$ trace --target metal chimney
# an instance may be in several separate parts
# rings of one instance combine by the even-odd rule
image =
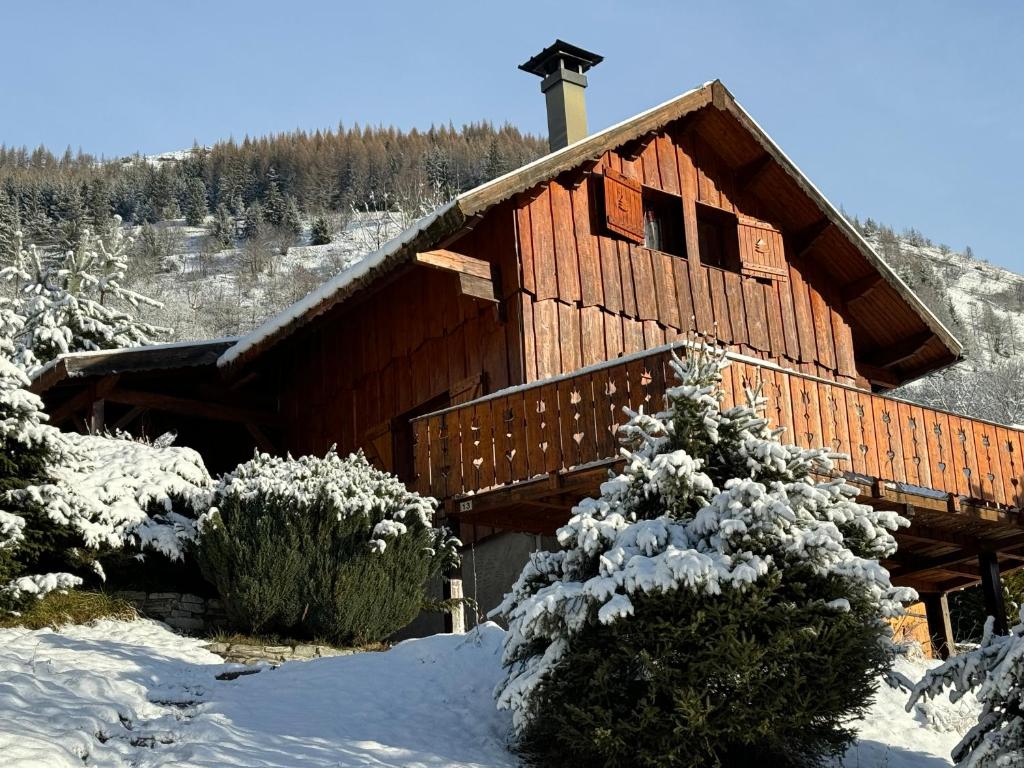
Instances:
[[[551,151],[556,151],[588,136],[584,90],[588,84],[585,74],[589,69],[603,61],[603,57],[557,39],[555,42],[520,66],[520,70],[542,77],[541,89],[546,98],[549,144]]]

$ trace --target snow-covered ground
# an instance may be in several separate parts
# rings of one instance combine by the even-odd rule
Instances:
[[[492,623],[464,636],[442,635],[405,642],[386,652],[295,662],[232,680],[218,680],[216,675],[237,667],[204,650],[200,640],[184,638],[153,621],[105,621],[53,631],[0,630],[0,751],[5,768],[55,768],[93,766],[243,766],[253,768],[309,766],[403,768],[481,767],[504,768],[518,764],[504,746],[510,718],[493,707],[492,691],[500,675],[500,648],[505,633]],[[912,715],[904,712],[905,695],[882,687],[869,717],[861,725],[861,741],[844,759],[841,768],[936,768],[949,765],[948,753],[974,716],[974,703],[951,706],[943,699]],[[900,661],[900,671],[913,678],[920,675],[924,663]]]

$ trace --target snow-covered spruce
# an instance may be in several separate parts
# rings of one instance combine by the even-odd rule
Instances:
[[[911,695],[906,708],[909,713],[922,698],[931,699],[941,696],[948,687],[950,701],[955,703],[972,691],[982,706],[977,723],[951,752],[958,768],[1024,768],[1024,607],[1019,614],[1020,621],[1007,636],[993,635],[993,619],[988,619],[981,644],[977,648],[952,657],[940,666],[928,671],[921,681],[911,687]]]
[[[699,632],[735,632],[736,657],[750,664],[751,688],[772,679],[768,668],[785,660],[750,661],[773,647],[786,647],[787,633],[820,633],[822,652],[851,652],[849,702],[835,712],[815,712],[812,701],[792,701],[791,711],[808,706],[808,722],[826,723],[805,757],[821,757],[814,750],[840,751],[853,735],[841,727],[844,715],[854,715],[868,704],[875,674],[887,664],[876,652],[890,637],[883,617],[898,615],[914,592],[893,587],[879,560],[897,549],[891,532],[908,522],[899,516],[854,502],[855,491],[841,479],[817,480],[833,469],[829,452],[784,445],[759,414],[764,402],[758,392],[748,393],[749,404],[721,410],[721,370],[727,365],[722,352],[704,347],[672,362],[678,383],[666,393],[667,410],[658,414],[632,413],[621,431],[626,469],[602,485],[600,497],[582,501],[557,535],[562,551],[535,553],[495,614],[506,616],[510,627],[502,659],[508,675],[495,692],[499,707],[511,710],[520,746],[539,763],[535,725],[559,717],[562,706],[544,709],[558,697],[558,686],[574,674],[576,684],[593,685],[567,706],[607,693],[609,701],[651,694],[613,690],[620,670],[601,668],[601,657],[612,658],[616,632],[633,635],[628,643],[651,642],[658,650],[625,647],[624,658],[661,655],[641,668],[623,671],[623,689],[671,672],[671,664],[696,664],[699,655],[723,642],[721,664],[729,664],[725,637],[700,637]],[[632,701],[622,704],[637,720],[632,735],[601,720],[607,714],[584,702],[561,725],[552,750],[606,762],[619,746],[625,754],[658,730],[640,719],[657,717],[658,707],[679,710],[682,692],[672,702]],[[723,731],[702,754],[697,734],[675,759],[663,756],[681,736],[676,726],[718,717],[715,689],[694,692],[695,709],[675,721],[658,753],[670,764],[687,764],[686,759],[728,760],[747,738],[756,747],[760,720],[731,745]],[[815,659],[815,643],[808,643],[802,652],[822,668],[778,671],[783,681],[800,674],[825,686],[832,658]],[[729,611],[763,611],[748,617],[751,627],[729,627]],[[658,646],[658,633],[675,633],[698,629],[678,648],[667,635]],[[833,630],[846,625],[856,637],[847,648]],[[777,630],[763,628],[769,617],[782,622]],[[593,678],[577,668],[594,662]],[[657,624],[642,630],[631,625],[643,621]],[[723,626],[703,625],[713,615]],[[750,712],[750,717],[773,717],[772,713]],[[579,730],[576,742],[565,730]],[[802,735],[795,725],[789,739]]]
[[[52,254],[34,246],[22,247],[19,233],[16,262],[0,271],[0,277],[11,285],[14,294],[12,309],[21,318],[13,338],[19,352],[18,359],[27,369],[43,364],[59,355],[71,352],[118,348],[145,345],[168,334],[168,330],[141,321],[136,314],[142,305],[160,307],[160,303],[126,287],[125,283],[131,239],[126,236],[119,217],[115,216],[102,235],[86,230],[78,247],[63,254]]]
[[[25,488],[20,494],[38,504],[52,523],[75,532],[85,549],[97,552],[113,549],[149,550],[158,552],[173,560],[183,559],[186,545],[196,539],[196,519],[208,509],[212,496],[214,484],[199,454],[191,448],[137,441],[126,435],[100,436],[59,433],[64,455],[49,468],[50,481]]]
[[[443,568],[458,563],[457,542],[446,530],[432,527],[436,501],[410,491],[394,476],[373,467],[361,452],[340,458],[332,448],[324,457],[306,456],[297,459],[258,454],[219,481],[214,506],[200,521],[200,564],[207,576],[217,587],[235,624],[251,631],[273,629],[290,635],[309,634],[342,642],[377,641],[413,620],[425,602],[425,582]]]

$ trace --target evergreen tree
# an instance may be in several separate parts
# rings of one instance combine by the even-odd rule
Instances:
[[[244,228],[244,237],[249,240],[257,239],[265,233],[266,229],[266,222],[264,215],[263,208],[259,202],[255,202],[245,211]]]
[[[1008,636],[993,635],[993,618],[987,621],[980,646],[950,658],[940,666],[927,672],[922,680],[915,685],[904,679],[901,683],[912,690],[908,711],[923,698],[935,698],[950,688],[950,701],[956,702],[969,692],[974,692],[982,707],[977,723],[951,752],[957,768],[1024,768],[1024,607],[1019,613],[1020,623],[1011,629]]]
[[[285,205],[285,212],[280,226],[288,232],[294,235],[300,235],[302,232],[302,222],[300,213],[296,202],[294,198],[289,196]]]
[[[332,236],[328,219],[323,215],[319,215],[313,221],[311,229],[311,245],[322,245],[332,243]]]
[[[225,204],[221,203],[217,208],[212,222],[210,226],[210,234],[213,239],[220,247],[225,248],[231,247],[234,243],[236,231],[236,224],[235,219]]]
[[[23,328],[15,335],[15,343],[24,350],[26,362],[42,364],[63,353],[145,345],[153,343],[153,338],[168,334],[167,330],[143,322],[137,315],[142,306],[160,307],[160,303],[125,287],[123,283],[128,267],[128,252],[131,242],[116,217],[106,236],[95,235],[86,229],[77,248],[52,258],[34,246],[22,250],[16,265],[0,270],[0,277],[14,284],[20,313],[24,320]]]
[[[208,213],[206,186],[200,178],[194,177],[187,181],[184,208],[186,225],[195,227],[202,226]]]
[[[265,220],[274,226],[283,226],[287,210],[287,203],[281,191],[277,174],[272,167],[268,173],[266,188],[263,199],[263,213]]]
[[[723,353],[704,348],[672,361],[678,383],[666,392],[667,410],[658,414],[632,413],[622,432],[626,465],[623,473],[603,484],[600,498],[583,500],[557,535],[562,551],[534,553],[499,610],[510,622],[503,660],[508,676],[498,689],[499,706],[512,710],[520,750],[530,764],[560,766],[808,766],[844,751],[854,737],[849,722],[867,711],[879,676],[890,665],[889,630],[884,618],[902,613],[901,601],[917,598],[912,591],[893,587],[878,561],[897,549],[891,531],[908,522],[897,515],[855,503],[855,491],[842,480],[816,481],[833,469],[828,451],[784,445],[757,412],[766,402],[755,391],[746,405],[721,408]]]
[[[18,241],[18,235],[21,226],[17,208],[14,202],[5,191],[0,190],[0,267],[12,264],[16,259],[19,246]]]

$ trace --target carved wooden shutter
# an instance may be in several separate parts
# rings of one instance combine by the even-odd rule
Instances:
[[[738,234],[741,269],[743,275],[780,281],[787,281],[788,271],[781,232],[768,223],[741,215],[738,219]]]
[[[644,224],[641,186],[639,182],[628,178],[612,169],[607,169],[604,176],[604,211],[605,225],[608,230],[640,244],[644,244]]]
[[[393,441],[390,421],[387,421],[365,432],[363,443],[364,451],[371,464],[379,469],[389,472],[394,470],[393,451]]]

